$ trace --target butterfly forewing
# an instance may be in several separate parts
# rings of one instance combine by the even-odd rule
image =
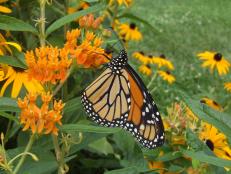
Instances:
[[[130,92],[127,72],[124,70],[120,70],[120,73],[115,73],[109,68],[107,68],[94,82],[87,87],[82,96],[82,102],[87,113],[95,122],[105,126],[119,126],[124,123],[127,119],[129,111],[130,105]]]

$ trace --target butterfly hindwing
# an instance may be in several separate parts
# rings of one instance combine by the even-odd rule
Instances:
[[[127,64],[126,69],[128,72],[129,76],[128,78],[131,86],[130,90],[131,94],[131,108],[129,114],[128,120],[127,121],[122,127],[131,132],[141,144],[148,148],[154,148],[163,144],[164,142],[164,131],[163,124],[161,119],[160,114],[155,103],[154,102],[151,95],[150,95],[145,86],[140,78],[132,68],[128,65]]]
[[[127,72],[124,70],[120,70],[120,73],[117,74],[112,72],[111,68],[106,68],[106,70],[91,84],[86,89],[83,93],[82,98],[82,102],[86,111],[91,118],[97,123],[106,126],[110,127],[119,126],[124,123],[127,119],[130,107],[130,89],[129,85]]]

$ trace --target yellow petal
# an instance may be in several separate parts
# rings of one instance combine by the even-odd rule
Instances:
[[[11,97],[16,98],[18,95],[22,87],[22,81],[26,78],[23,77],[22,73],[16,73],[15,79],[13,83],[11,95]]]
[[[14,42],[4,42],[7,44],[13,46],[19,51],[21,52],[22,50],[21,46],[18,44]]]
[[[3,3],[9,1],[7,0],[0,0],[0,3]]]
[[[11,13],[12,11],[12,10],[6,7],[2,6],[0,6],[0,12],[5,13]]]
[[[2,87],[0,94],[0,96],[4,96],[3,95],[6,89],[9,85],[15,78],[15,75],[17,74],[12,74],[6,81]]]
[[[4,55],[3,51],[2,51],[0,47],[0,55]]]

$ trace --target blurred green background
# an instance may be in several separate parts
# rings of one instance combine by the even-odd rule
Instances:
[[[155,30],[137,22],[136,24],[140,27],[144,37],[142,41],[131,45],[129,52],[136,51],[143,51],[148,54],[152,54],[156,56],[163,54],[172,61],[175,67],[173,73],[176,77],[176,83],[170,86],[164,84],[167,82],[161,81],[156,81],[156,85],[159,89],[152,93],[157,103],[161,103],[159,107],[163,110],[172,100],[178,100],[178,89],[182,88],[190,94],[198,99],[206,96],[215,100],[228,110],[230,111],[230,104],[226,102],[231,98],[224,89],[223,86],[224,81],[231,80],[230,75],[220,77],[217,73],[210,73],[210,70],[201,68],[201,62],[197,58],[196,54],[205,51],[214,51],[222,53],[227,59],[231,61],[231,29],[231,22],[230,18],[231,12],[231,0],[175,0],[158,0],[140,1],[136,0],[130,10],[130,12],[149,22],[155,29]],[[143,77],[147,83],[151,79],[143,76]],[[135,64],[138,62],[132,60]]]

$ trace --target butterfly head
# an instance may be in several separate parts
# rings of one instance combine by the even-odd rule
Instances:
[[[108,64],[109,66],[112,70],[113,71],[117,72],[122,69],[126,64],[127,66],[127,63],[128,59],[127,54],[125,50],[121,50],[118,56],[112,58],[111,62]]]

